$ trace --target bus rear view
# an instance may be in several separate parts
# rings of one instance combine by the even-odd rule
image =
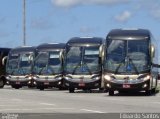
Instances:
[[[106,41],[106,47],[104,63],[103,78],[104,87],[108,90],[109,90],[109,95],[114,95],[114,91],[116,90],[120,92],[137,91],[146,91],[147,94],[149,94],[156,89],[158,76],[158,59],[156,47],[156,42],[149,31],[147,30],[141,29],[127,30],[119,29],[115,29],[110,32],[107,36]]]

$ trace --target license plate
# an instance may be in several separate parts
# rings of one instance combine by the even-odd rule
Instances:
[[[86,85],[84,83],[80,83],[79,86],[84,87]]]
[[[129,88],[132,87],[128,84],[123,84],[123,88]]]
[[[44,82],[44,85],[49,85],[49,82]]]
[[[20,84],[20,82],[18,81],[16,81],[16,84]]]

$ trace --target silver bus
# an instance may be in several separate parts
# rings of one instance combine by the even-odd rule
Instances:
[[[13,88],[19,89],[20,88],[23,86],[29,86],[29,87],[33,85],[34,85],[32,74],[33,61],[35,56],[35,47],[29,46],[24,46],[20,47],[14,48],[11,50],[10,51],[8,55],[6,67],[6,78],[9,83],[12,87]]]
[[[64,66],[64,80],[66,87],[68,87],[70,93],[73,93],[76,87],[77,90],[78,89],[88,90],[98,88],[102,87],[101,86],[101,63],[101,53],[103,44],[103,40],[102,38],[94,37],[74,37],[69,40],[66,45],[65,61]]]
[[[114,29],[109,32],[106,38],[105,51],[105,55],[103,63],[103,77],[102,86],[109,91],[109,95],[114,95],[114,91],[124,92],[135,91],[145,91],[147,95],[149,95],[156,90],[158,77],[158,67],[159,69],[158,60],[158,56],[157,43],[156,41],[149,30],[141,29]]]
[[[45,88],[54,87],[61,89],[63,89],[64,88],[63,83],[63,56],[65,47],[65,43],[45,43],[45,44],[38,45],[36,49],[37,55],[34,61],[33,74],[34,72],[34,79],[36,83],[37,88],[41,90],[44,90]]]
[[[0,88],[3,88],[7,81],[6,78],[6,61],[8,54],[11,49],[9,48],[0,48]]]

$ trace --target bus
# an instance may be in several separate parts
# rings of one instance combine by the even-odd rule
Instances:
[[[64,78],[65,86],[68,87],[69,92],[72,93],[75,91],[75,87],[77,89],[89,90],[99,88],[100,90],[101,84],[101,75],[102,71],[101,62],[101,55],[103,44],[103,39],[98,37],[73,37],[67,42],[66,47],[65,57],[64,70]]]
[[[6,70],[5,68],[6,62],[6,57],[7,57],[10,50],[10,48],[0,48],[0,88],[3,88],[7,81],[6,80],[6,76],[5,78],[6,73],[5,69]]]
[[[22,47],[18,47],[11,49],[13,50],[10,50],[7,60],[6,69],[6,78],[9,83],[12,87],[13,88],[18,89],[22,87],[22,86],[26,86],[30,87],[35,85],[34,84],[32,74],[33,61],[35,56],[35,47],[29,46],[20,46]]]
[[[112,29],[108,34],[106,38],[105,49],[105,55],[103,63],[103,80],[102,84],[105,89],[108,90],[110,96],[114,95],[114,91],[119,91],[119,93],[126,92],[137,92],[142,91],[146,92],[147,95],[149,95],[156,91],[158,76],[158,67],[159,69],[158,60],[158,55],[157,42],[153,37],[153,36],[149,30],[145,29]]]
[[[45,88],[54,87],[61,89],[63,89],[64,88],[63,83],[63,58],[65,47],[65,43],[46,43],[39,45],[36,49],[37,55],[35,59],[34,64],[33,71],[37,88],[41,90],[44,90]]]

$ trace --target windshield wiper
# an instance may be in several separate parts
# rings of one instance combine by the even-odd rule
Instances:
[[[42,72],[44,68],[45,68],[47,67],[42,67],[38,74],[41,75]]]
[[[18,69],[18,73],[20,71],[21,73],[21,70],[24,76],[25,74],[24,69],[19,67]]]
[[[132,59],[128,57],[129,63],[131,62],[133,66],[133,67],[137,74],[139,74],[139,73],[136,66],[134,65],[136,64],[134,64]]]
[[[72,73],[72,75],[76,73],[75,72],[79,65],[80,67],[81,63],[82,62],[79,62],[74,69]]]
[[[51,66],[47,66],[47,73],[49,69],[50,70],[51,70],[53,76],[55,73],[55,72]]]
[[[81,64],[83,63],[79,62],[74,69],[72,73],[73,74],[75,74],[75,71],[77,70],[78,66],[82,65],[80,64],[84,65],[82,64],[86,65],[89,73],[91,76],[92,73],[90,69],[89,68],[89,67],[85,61],[85,63]],[[84,68],[82,66],[80,67]]]
[[[89,73],[91,76],[92,73],[90,69],[89,68],[89,67],[85,61],[84,65],[86,65]]]
[[[120,63],[116,69],[115,72],[115,74],[117,74],[119,69],[123,62],[125,62],[125,57]]]

